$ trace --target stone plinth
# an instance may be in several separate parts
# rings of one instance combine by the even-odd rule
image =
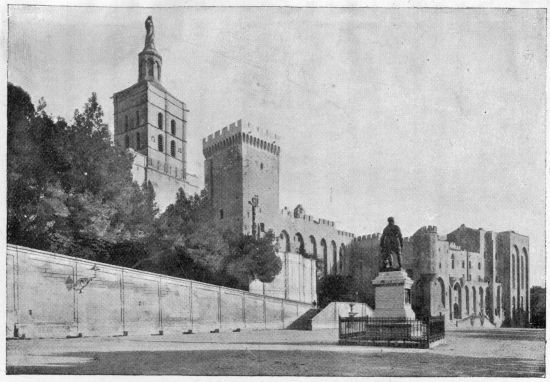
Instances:
[[[375,303],[376,307],[374,313],[374,317],[416,319],[415,314],[412,309],[410,301],[410,289],[414,281],[408,277],[407,273],[403,270],[396,270],[398,271],[380,272],[372,283],[375,288]]]

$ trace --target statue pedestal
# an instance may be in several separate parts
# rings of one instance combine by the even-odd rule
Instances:
[[[396,270],[387,272],[380,272],[376,278],[371,282],[375,287],[375,308],[373,317],[378,318],[396,318],[417,319],[412,309],[410,298],[410,289],[414,281],[408,277],[407,273],[403,270]]]

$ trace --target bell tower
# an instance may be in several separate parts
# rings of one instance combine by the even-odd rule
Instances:
[[[186,149],[187,141],[187,105],[171,94],[161,83],[162,58],[155,46],[155,31],[151,15],[145,20],[146,35],[144,48],[138,55],[138,82],[132,86],[113,95],[114,109],[114,139],[116,144],[133,152],[134,158],[132,172],[134,180],[139,184],[149,180],[154,187],[157,203],[161,211],[175,201],[178,190],[182,188],[188,196],[199,191],[196,176],[187,173]]]
[[[145,45],[143,51],[140,52],[138,56],[139,62],[139,71],[138,82],[143,80],[160,82],[161,80],[162,57],[156,50],[154,42],[155,37],[153,21],[150,15],[145,22],[146,32]]]

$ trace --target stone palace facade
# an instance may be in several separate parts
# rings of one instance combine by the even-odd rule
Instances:
[[[374,290],[371,282],[377,276],[380,264],[379,234],[360,236],[338,229],[332,220],[307,215],[300,204],[295,209],[280,208],[279,193],[280,159],[284,151],[279,145],[279,135],[241,119],[205,137],[202,143],[204,156],[205,188],[213,205],[217,225],[250,234],[260,234],[272,229],[278,237],[279,256],[283,261],[283,270],[273,283],[266,284],[256,281],[249,286],[251,292],[303,302],[316,302],[317,279],[328,274],[352,275],[361,285],[361,300],[374,305]],[[465,320],[472,317],[485,317],[495,325],[521,326],[528,322],[529,302],[529,237],[511,231],[496,232],[462,226],[447,235],[439,235],[436,227],[428,226],[420,229],[403,243],[403,266],[415,282],[412,291],[412,304],[417,315],[444,315],[451,320]],[[136,182],[151,181],[155,190],[161,210],[174,201],[179,187],[189,194],[199,191],[196,177],[187,172],[186,105],[166,90],[161,83],[162,58],[149,39],[138,57],[138,83],[114,94],[115,143],[135,152],[133,172]]]

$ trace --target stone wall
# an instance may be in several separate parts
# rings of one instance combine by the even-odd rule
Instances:
[[[190,330],[196,332],[217,330],[224,331],[254,329],[283,329],[312,307],[309,304],[255,294],[239,290],[115,266],[12,245],[7,245],[7,336],[52,337],[103,335],[181,333]]]
[[[297,301],[310,304],[314,301],[317,301],[317,295],[316,291],[317,287],[315,259],[306,258],[299,254],[290,252],[286,253],[278,252],[277,256],[281,259],[283,266],[281,271],[271,283],[263,283],[258,280],[254,280],[249,287],[250,292],[263,295]]]

